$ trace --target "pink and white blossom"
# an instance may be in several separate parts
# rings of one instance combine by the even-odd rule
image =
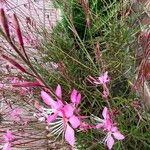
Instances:
[[[125,138],[124,135],[121,134],[116,125],[112,120],[109,112],[106,106],[103,110],[102,114],[103,118],[104,119],[101,119],[97,117],[95,117],[95,120],[99,122],[96,126],[97,129],[101,129],[106,132],[107,132],[107,134],[103,141],[104,141],[104,145],[105,143],[109,149],[112,149],[113,145],[114,145],[115,141],[114,139],[119,140],[123,140]]]
[[[93,84],[97,85],[101,85],[103,87],[103,91],[102,94],[103,98],[107,99],[109,95],[109,89],[107,84],[110,82],[110,79],[108,75],[108,74],[107,70],[106,72],[102,74],[98,77],[96,78],[92,78],[94,77],[89,76],[88,81],[92,83]]]
[[[59,133],[64,132],[64,136],[66,141],[73,147],[74,147],[75,143],[75,129],[79,127],[81,122],[80,119],[80,118],[76,112],[77,112],[77,107],[80,103],[81,98],[81,94],[76,90],[74,89],[71,94],[70,97],[71,102],[69,103],[62,101],[62,90],[60,85],[58,85],[55,92],[56,98],[56,100],[55,100],[48,94],[44,91],[41,92],[41,96],[45,104],[46,104],[50,107],[48,109],[44,109],[47,113],[48,114],[47,119],[48,126],[49,125],[53,127],[50,129],[53,129],[52,133]]]
[[[11,150],[11,143],[13,142],[14,138],[14,136],[13,136],[11,131],[8,129],[4,135],[3,134],[3,138],[5,143],[3,146],[2,150]]]

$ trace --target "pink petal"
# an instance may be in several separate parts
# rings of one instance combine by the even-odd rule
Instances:
[[[76,103],[77,105],[80,104],[81,98],[81,94],[79,92],[77,96]]]
[[[80,124],[80,122],[79,118],[73,115],[69,120],[69,121],[71,124],[73,128],[77,128]]]
[[[63,111],[64,109],[65,117],[67,117],[68,118],[72,116],[73,114],[74,109],[70,104],[66,104],[68,105],[65,105]]]
[[[112,126],[114,127],[111,127],[111,130],[113,133],[118,131],[118,128],[116,126]]]
[[[112,136],[110,135],[107,139],[106,143],[108,148],[111,149],[112,149],[112,148],[114,144],[114,140]]]
[[[3,137],[6,143],[7,142],[11,142],[14,138],[11,131],[8,129],[4,135]]]
[[[11,150],[11,144],[10,143],[6,143],[3,147],[2,150]]]
[[[58,100],[56,104],[57,105],[57,109],[61,109],[64,105],[61,100]]]
[[[81,95],[78,91],[74,89],[71,94],[71,97],[70,98],[72,103],[74,103],[78,105],[79,104],[81,99]]]
[[[46,93],[47,92],[41,91],[41,96],[45,104],[46,104],[52,107],[53,108],[57,107],[56,106],[56,102],[52,99],[53,98]]]
[[[124,135],[123,135],[118,131],[114,133],[113,132],[114,137],[118,140],[123,140],[125,138]]]
[[[104,83],[106,83],[110,81],[108,76],[108,72],[107,71],[104,73],[103,80],[104,78]]]
[[[108,111],[107,107],[104,107],[102,114],[102,115],[104,118],[105,119],[106,119],[108,115]]]
[[[96,125],[97,130],[98,129],[103,127],[105,125],[102,123],[100,123]]]
[[[74,147],[75,141],[75,134],[73,129],[68,125],[67,125],[65,133],[65,140],[73,147]]]
[[[56,113],[52,114],[54,115],[49,115],[47,118],[47,123],[49,124],[55,120],[57,118],[58,114]]]
[[[74,89],[71,94],[71,96],[70,99],[71,97],[71,102],[74,103],[76,102],[77,90]]]
[[[60,98],[61,99],[57,99],[57,100],[61,100],[62,98],[62,92],[61,87],[58,83],[58,85],[55,92],[56,96]]]

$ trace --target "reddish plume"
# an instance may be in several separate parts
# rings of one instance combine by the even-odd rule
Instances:
[[[83,3],[83,0],[80,0],[80,4],[82,7]]]
[[[6,37],[10,39],[10,35],[8,22],[5,12],[3,8],[1,8],[0,11],[0,20],[2,28],[3,28],[4,32],[4,33],[8,36]]]
[[[42,86],[39,82],[35,81],[33,82],[20,82],[12,84],[13,87],[41,87]]]
[[[150,79],[150,63],[147,62],[144,67],[144,77],[147,78],[145,79],[149,81]]]
[[[28,74],[29,74],[25,69],[14,60],[11,58],[3,54],[2,55],[1,54],[2,58],[6,60],[10,63],[17,68],[22,72]]]
[[[102,57],[102,52],[101,54],[99,43],[97,41],[96,45],[95,54],[96,62],[99,63],[101,61]]]
[[[90,26],[90,22],[89,9],[89,1],[87,0],[85,0],[85,6],[86,20],[86,24],[89,29]]]
[[[22,35],[20,27],[19,22],[16,15],[15,14],[13,15],[14,21],[14,25],[16,32],[19,42],[21,48],[24,49],[24,44]]]

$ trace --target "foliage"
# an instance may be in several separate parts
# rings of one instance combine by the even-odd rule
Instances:
[[[148,150],[150,146],[150,136],[149,132],[150,126],[150,117],[149,115],[142,106],[139,96],[133,89],[133,81],[135,80],[136,72],[136,52],[135,47],[140,30],[139,26],[134,27],[134,23],[137,18],[133,18],[127,13],[130,9],[130,1],[111,0],[107,1],[103,0],[68,0],[63,2],[58,0],[54,1],[54,5],[61,10],[61,19],[51,33],[44,31],[38,48],[37,48],[42,57],[41,62],[31,61],[26,52],[22,41],[22,37],[17,18],[15,17],[17,27],[16,31],[18,39],[18,43],[21,43],[22,54],[17,46],[13,42],[9,34],[2,30],[1,32],[3,36],[20,58],[25,62],[27,70],[21,65],[12,59],[2,54],[3,57],[26,75],[26,82],[13,84],[14,87],[36,87],[37,91],[32,89],[37,95],[32,96],[37,99],[38,103],[32,103],[32,107],[37,109],[43,113],[36,112],[36,118],[41,121],[44,118],[48,125],[52,125],[52,133],[60,131],[54,128],[58,127],[56,124],[59,119],[64,119],[67,123],[67,127],[63,126],[63,133],[65,130],[65,138],[68,143],[73,146],[74,141],[74,137],[72,137],[76,128],[69,128],[72,124],[69,119],[73,116],[76,116],[84,122],[84,128],[78,121],[79,131],[76,135],[76,143],[77,148],[83,150],[87,149],[91,150],[104,149],[106,144],[111,150],[110,144],[106,143],[110,137],[113,142],[113,140],[115,133],[119,133],[119,137],[115,138],[122,141],[117,141],[113,149],[134,149],[139,150],[143,148]],[[82,99],[78,108],[70,95],[72,95],[75,94],[76,99]],[[43,63],[48,64],[49,62],[53,63],[52,68],[43,67]],[[44,102],[44,104],[38,96],[40,90],[44,90],[41,95]],[[102,126],[98,128],[98,124],[97,120],[102,120],[103,122]],[[70,143],[68,138],[69,134],[68,130],[72,132]],[[102,112],[107,109],[107,118]],[[66,111],[67,112],[73,114],[68,117]],[[113,128],[117,128],[117,131],[111,131]],[[80,94],[81,92],[82,98],[77,98]],[[63,96],[61,93],[61,86],[63,91]],[[108,133],[105,138],[105,132],[109,132]],[[57,85],[58,90],[54,90]],[[61,102],[61,109],[57,109],[59,108]],[[72,106],[76,107],[73,110]],[[66,113],[62,115],[62,112]]]

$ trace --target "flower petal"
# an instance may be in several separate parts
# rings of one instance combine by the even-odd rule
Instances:
[[[79,104],[81,99],[81,95],[78,91],[74,89],[71,94],[70,98],[72,103],[74,103],[78,105]]]
[[[56,102],[52,99],[52,97],[48,95],[45,91],[41,91],[41,96],[45,104],[46,104],[52,107],[53,108],[57,107],[56,106]]]
[[[47,123],[49,124],[55,120],[57,118],[58,114],[59,113],[54,113],[53,115],[49,115],[47,118]]]
[[[75,103],[76,102],[77,90],[74,89],[71,94],[71,97],[70,98],[72,103]]]
[[[62,98],[62,90],[60,85],[58,83],[58,85],[55,92],[56,96],[58,97],[57,100],[61,100]],[[59,98],[61,99],[58,99]]]
[[[69,119],[69,121],[71,124],[73,128],[77,128],[80,124],[80,122],[79,118],[74,115]]]
[[[11,142],[14,138],[11,131],[8,129],[7,129],[6,133],[3,135],[4,141],[7,142]]]
[[[80,104],[81,98],[81,94],[79,92],[77,96],[76,103],[77,105]]]
[[[118,140],[123,140],[125,138],[124,135],[123,135],[118,131],[113,133],[114,137]]]
[[[103,127],[105,125],[102,123],[100,123],[96,125],[97,130],[98,129]]]
[[[11,150],[11,144],[10,143],[6,143],[6,145],[5,143],[2,149],[3,150]]]
[[[66,130],[65,133],[65,140],[73,147],[74,147],[75,141],[75,134],[73,129],[67,124]]]
[[[68,104],[66,106],[65,104],[63,111],[64,109],[65,117],[67,117],[68,118],[72,116],[73,115],[74,107],[73,109],[72,105]]]
[[[104,118],[105,119],[106,119],[108,115],[108,111],[107,107],[104,107],[102,114],[102,115]]]
[[[109,137],[108,137],[106,142],[107,146],[109,149],[109,150],[112,149],[112,148],[114,144],[114,140],[112,136],[110,134]]]
[[[64,105],[61,100],[58,100],[56,103],[56,105],[57,109],[61,109]]]

